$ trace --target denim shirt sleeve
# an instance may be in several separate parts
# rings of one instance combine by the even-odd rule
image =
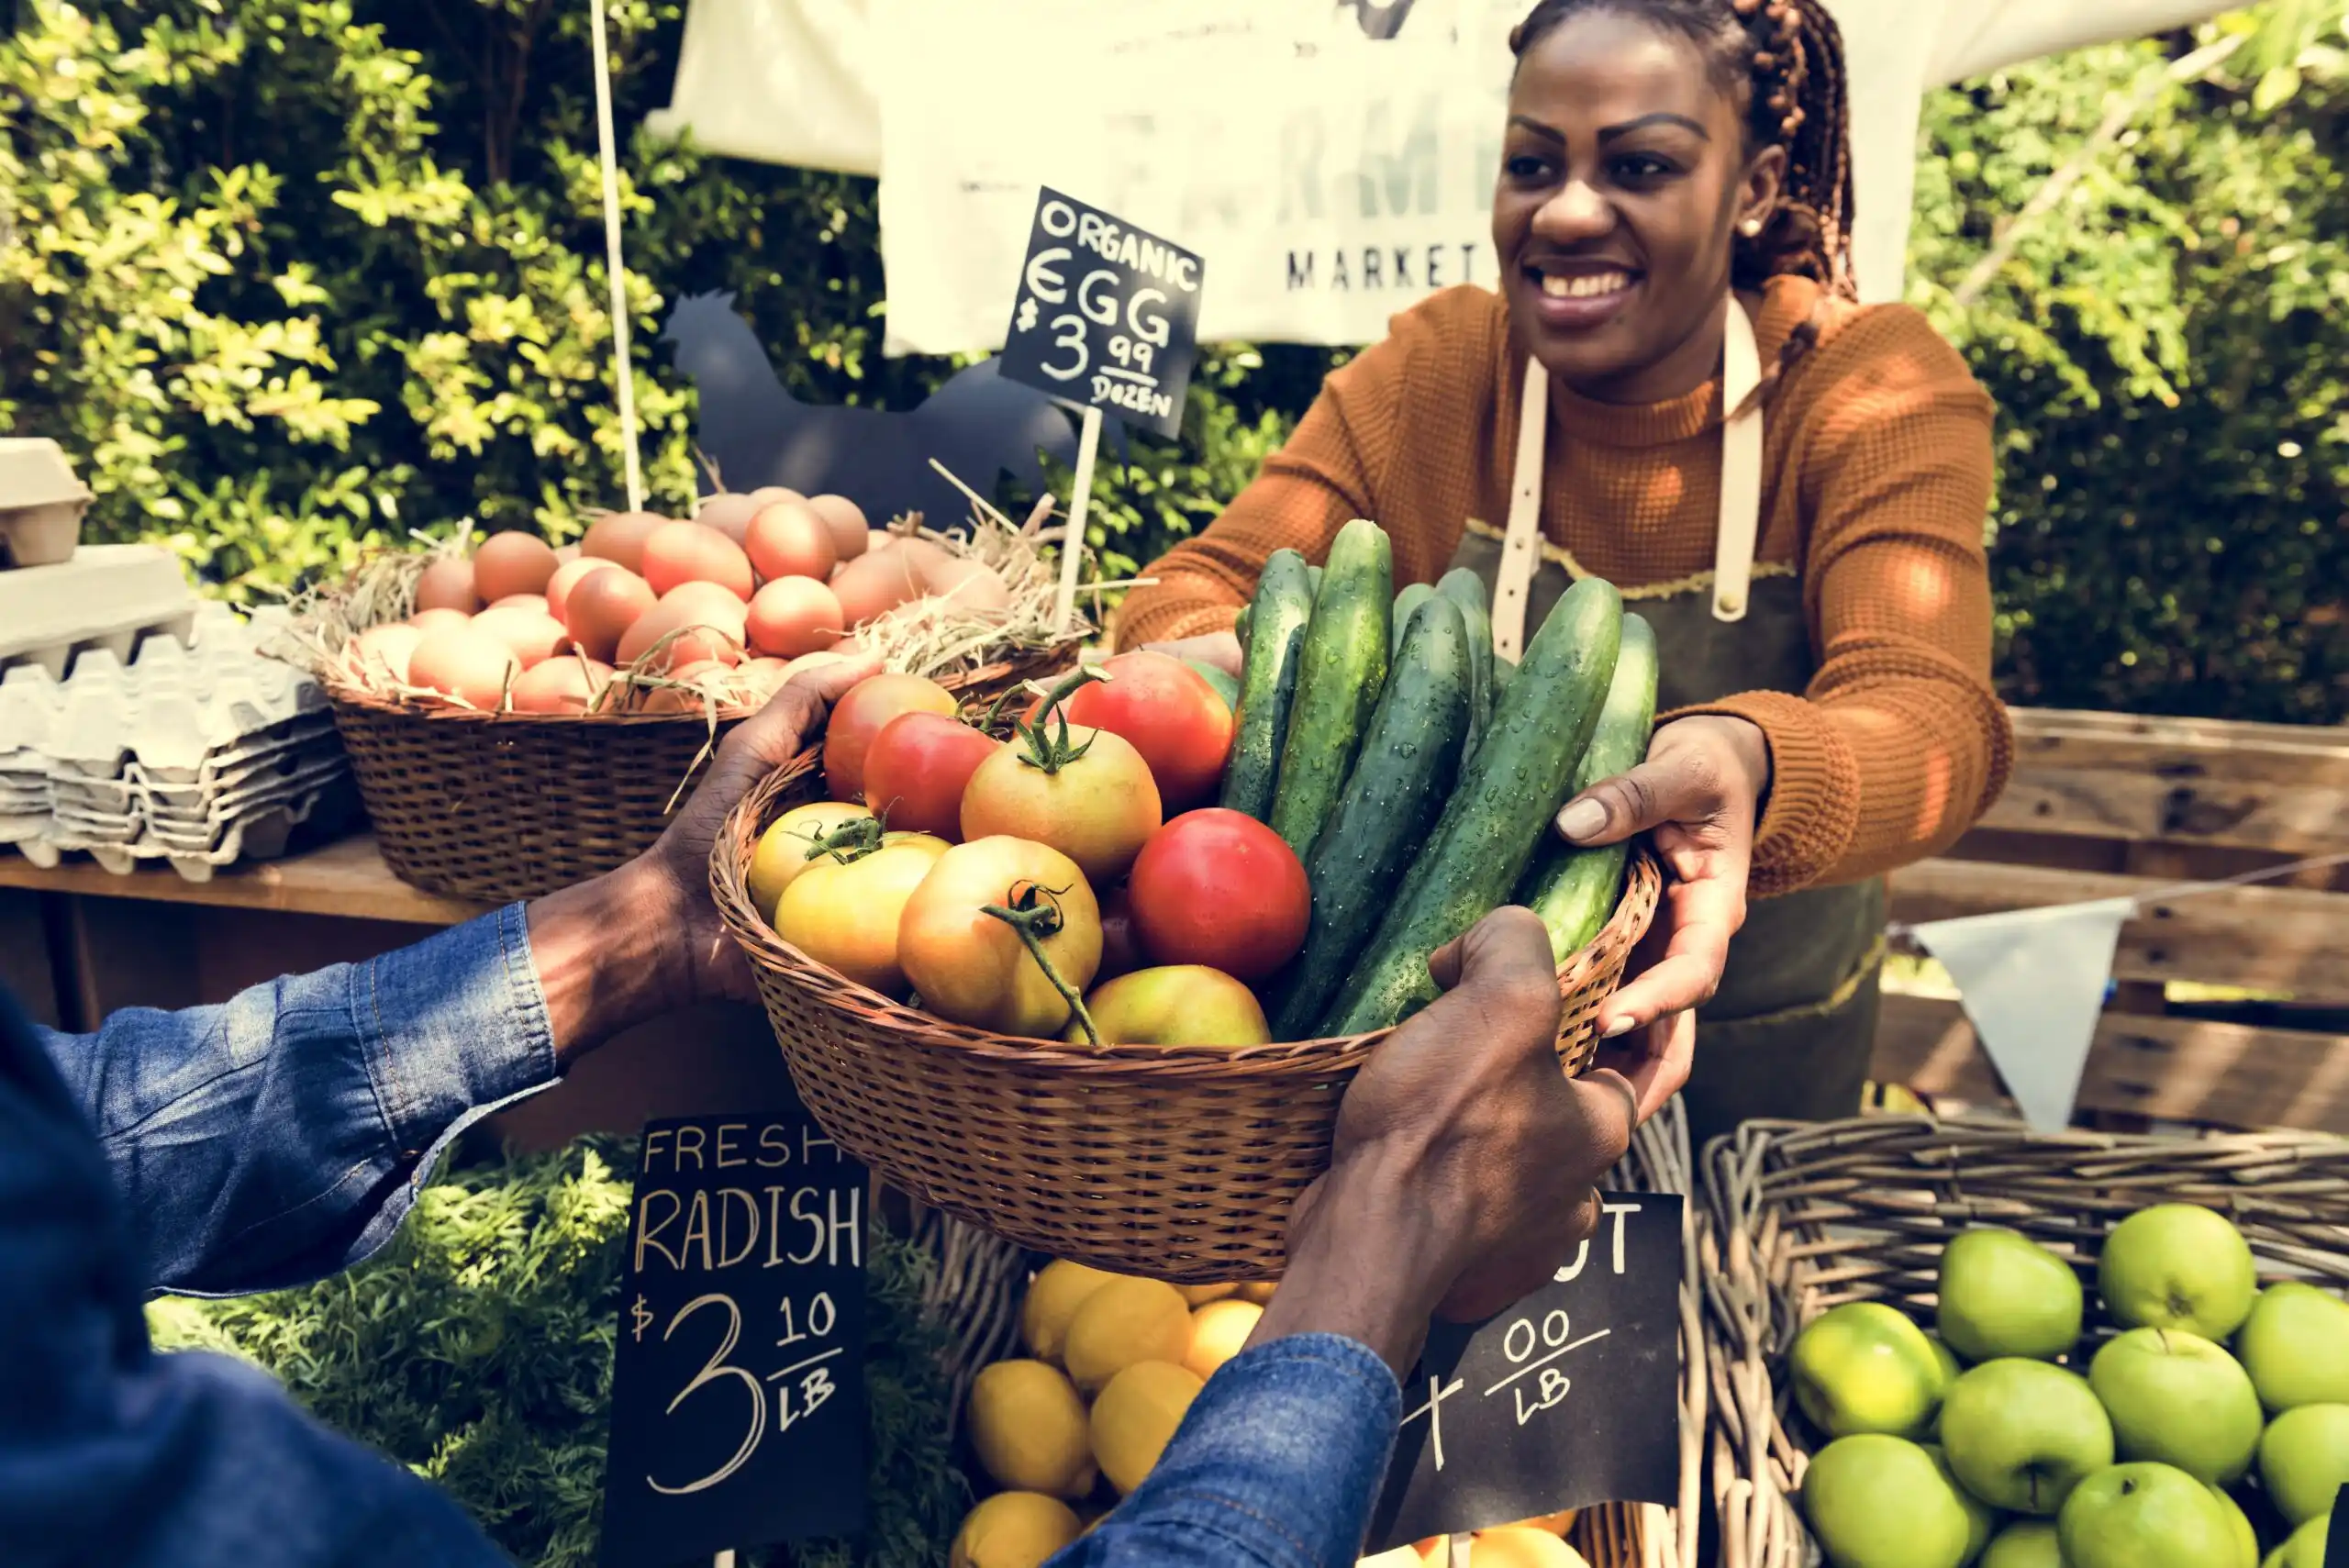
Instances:
[[[157,1290],[186,1295],[228,1295],[278,1288],[326,1276],[367,1258],[394,1234],[449,1141],[482,1117],[552,1083],[557,1072],[551,1025],[529,950],[523,905],[515,904],[373,960],[256,985],[221,1005],[173,1012],[124,1008],[91,1035],[39,1034],[99,1139]]]
[[[1097,1529],[1052,1559],[1046,1568],[1352,1568],[1358,1559],[1371,1512],[1389,1461],[1401,1405],[1398,1385],[1386,1363],[1357,1341],[1324,1333],[1284,1337],[1245,1351],[1211,1377],[1151,1474]]]

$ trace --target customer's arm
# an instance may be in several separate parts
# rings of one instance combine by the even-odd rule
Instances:
[[[1431,1315],[1469,1321],[1490,1316],[1539,1287],[1598,1219],[1596,1184],[1628,1147],[1634,1110],[1631,1084],[1610,1071],[1570,1082],[1559,1072],[1553,1045],[1560,1007],[1545,929],[1528,911],[1509,908],[1489,917],[1433,962],[1448,994],[1395,1031],[1349,1088],[1338,1122],[1331,1170],[1301,1198],[1289,1229],[1290,1264],[1248,1348],[1211,1378],[1149,1478],[1091,1534],[1052,1560],[1052,1568],[1336,1568],[1355,1562],[1391,1451],[1399,1408],[1398,1380],[1417,1359]]]
[[[742,959],[720,928],[707,893],[707,856],[723,817],[752,783],[799,749],[837,694],[869,670],[857,662],[804,675],[729,737],[701,787],[652,851],[614,873],[527,904],[516,904],[379,958],[257,985],[222,1005],[173,1012],[127,1008],[88,1036],[41,1033],[43,1044],[98,1135],[157,1289],[218,1295],[280,1287],[334,1273],[368,1256],[395,1232],[447,1144],[478,1118],[551,1084],[581,1055],[631,1025],[706,996],[752,997]]]

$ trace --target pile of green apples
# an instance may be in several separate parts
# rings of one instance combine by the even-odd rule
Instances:
[[[2253,1255],[2242,1234],[2221,1215],[2197,1206],[2166,1204],[2135,1212],[2110,1231],[2096,1262],[2103,1316],[2121,1330],[2083,1361],[2084,1285],[2072,1262],[2010,1229],[1971,1229],[1943,1249],[1933,1333],[1883,1302],[1849,1303],[1829,1310],[1802,1329],[1790,1352],[1794,1395],[1803,1413],[1831,1441],[1811,1459],[1800,1490],[1805,1517],[1834,1568],[2323,1568],[2329,1515],[2349,1474],[2349,1302],[2298,1281],[2259,1289]],[[2269,1522],[2274,1548],[2263,1561],[2252,1513]]]

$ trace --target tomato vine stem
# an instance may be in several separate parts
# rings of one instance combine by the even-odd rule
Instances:
[[[1104,1043],[1080,993],[1064,980],[1044,950],[1042,941],[1064,929],[1064,920],[1054,893],[1031,883],[1015,883],[1008,905],[983,905],[981,912],[1007,923],[1017,934],[1047,979],[1070,1007],[1094,1050],[1101,1049]]]

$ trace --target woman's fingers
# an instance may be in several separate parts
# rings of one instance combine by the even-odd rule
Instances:
[[[1602,1045],[1597,1056],[1597,1068],[1620,1073],[1628,1085],[1635,1106],[1635,1120],[1642,1124],[1684,1086],[1691,1073],[1695,1039],[1695,1013],[1684,1012],[1664,1018]]]
[[[1667,888],[1658,919],[1666,922],[1669,935],[1663,958],[1620,988],[1606,1006],[1602,1033],[1611,1039],[1664,1017],[1699,1006],[1711,998],[1718,986],[1726,960],[1730,940],[1742,923],[1745,910],[1745,863],[1740,855],[1734,867],[1712,866]]]
[[[1233,632],[1226,631],[1185,639],[1142,644],[1143,650],[1180,659],[1192,659],[1212,665],[1236,679],[1241,676],[1244,651]]]

